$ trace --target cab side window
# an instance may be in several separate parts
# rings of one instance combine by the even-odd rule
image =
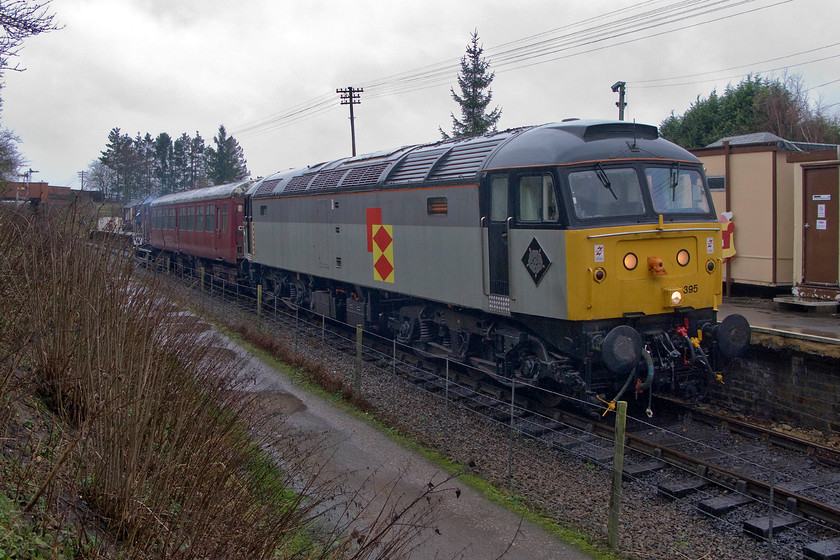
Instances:
[[[553,177],[549,174],[523,176],[519,178],[518,187],[518,203],[519,213],[518,218],[520,222],[533,222],[554,223],[559,220],[559,213]]]
[[[508,185],[507,177],[500,176],[492,178],[491,187],[491,200],[490,219],[494,222],[504,222],[508,216],[508,199],[507,195]]]

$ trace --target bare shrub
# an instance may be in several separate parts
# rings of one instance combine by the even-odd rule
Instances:
[[[27,294],[9,302],[13,321],[0,323],[0,358],[7,378],[25,364],[25,377],[66,424],[63,442],[53,453],[50,468],[20,486],[35,487],[28,495],[25,511],[33,512],[45,496],[56,495],[55,484],[74,482],[65,494],[82,497],[118,538],[120,555],[135,558],[398,558],[418,543],[416,536],[431,524],[433,503],[444,490],[434,481],[416,497],[397,496],[397,482],[377,491],[375,502],[367,503],[358,489],[342,487],[339,480],[324,478],[315,458],[324,455],[317,442],[277,427],[276,419],[266,417],[246,386],[249,381],[230,368],[221,350],[207,345],[200,318],[180,312],[156,276],[136,273],[133,257],[122,244],[91,243],[87,236],[89,220],[75,208],[50,216],[0,214],[0,248],[9,248],[0,264],[0,294]],[[93,546],[99,557],[114,557],[114,549]],[[330,378],[320,365],[312,365],[318,378]],[[327,496],[342,498],[328,504]]]

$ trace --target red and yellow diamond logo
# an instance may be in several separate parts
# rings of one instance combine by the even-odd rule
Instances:
[[[391,225],[385,225],[377,224],[372,226],[373,252],[373,257],[374,279],[385,282],[394,283],[393,248],[393,233]]]

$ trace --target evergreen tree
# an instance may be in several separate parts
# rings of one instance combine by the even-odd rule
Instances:
[[[243,150],[232,136],[228,136],[224,126],[220,125],[218,134],[214,138],[215,147],[206,147],[206,154],[207,174],[210,180],[216,185],[223,184],[244,179],[248,176]]]
[[[191,139],[185,132],[180,137],[173,142],[171,167],[173,186],[173,192],[179,192],[184,191],[189,189],[189,180],[188,151],[191,144]]]
[[[157,193],[165,194],[174,192],[173,163],[173,144],[170,136],[166,133],[160,133],[155,139],[153,143],[154,151],[154,166],[153,173],[158,185]]]
[[[188,168],[186,182],[188,190],[207,186],[207,177],[205,161],[205,154],[206,152],[205,143],[203,138],[197,130],[195,136],[190,141],[187,153],[187,162]]]
[[[119,128],[115,127],[109,133],[105,151],[102,151],[99,161],[114,172],[108,179],[112,182],[104,190],[111,193],[125,201],[131,200],[137,193],[137,181],[136,167],[137,159],[133,141],[128,135],[122,134]]]
[[[501,109],[497,107],[487,114],[487,108],[492,99],[492,91],[490,87],[496,73],[488,72],[490,64],[482,57],[483,47],[479,45],[478,32],[474,31],[471,37],[471,42],[466,49],[466,54],[461,60],[461,71],[458,76],[458,83],[461,93],[457,95],[452,87],[450,90],[452,97],[461,107],[461,116],[460,120],[451,113],[453,137],[466,137],[480,135],[490,131],[495,132],[497,123],[501,115]],[[449,134],[439,129],[444,139],[449,138]]]

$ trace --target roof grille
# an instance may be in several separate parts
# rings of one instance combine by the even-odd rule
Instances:
[[[375,184],[379,179],[382,173],[389,165],[389,163],[378,163],[373,165],[355,167],[350,169],[341,185],[343,187],[350,187]]]
[[[283,180],[281,179],[272,180],[264,181],[253,195],[254,197],[258,197],[267,196],[271,194],[276,186]]]
[[[431,180],[448,180],[473,175],[477,173],[486,157],[502,142],[508,138],[505,136],[495,136],[484,141],[470,142],[454,146],[451,152],[445,156],[429,178]]]
[[[388,183],[395,183],[418,182],[424,180],[426,176],[440,157],[443,154],[450,149],[449,146],[434,149],[417,151],[408,154],[400,163],[391,174],[388,179]]]
[[[305,191],[309,183],[316,174],[314,173],[310,173],[293,177],[284,190],[284,194],[301,192]]]
[[[337,170],[327,171],[321,173],[317,173],[309,186],[309,190],[315,190],[335,188],[340,182],[343,176],[347,173],[347,169],[341,169]]]

